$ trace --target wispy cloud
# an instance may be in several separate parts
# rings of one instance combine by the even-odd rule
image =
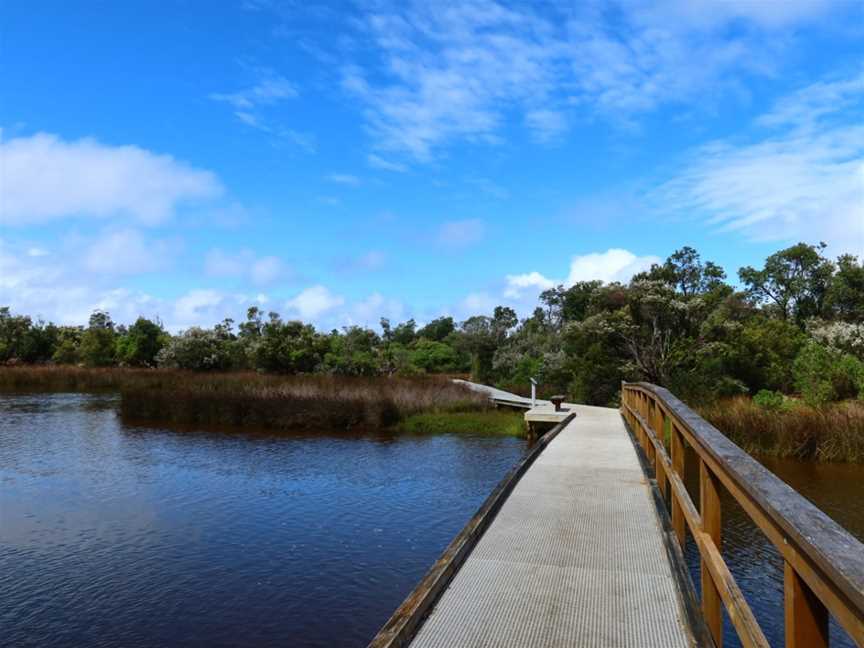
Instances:
[[[549,142],[565,136],[575,113],[584,119],[594,114],[627,125],[635,116],[663,105],[687,105],[687,109],[710,107],[723,94],[739,95],[741,78],[773,74],[781,58],[784,30],[827,14],[846,11],[839,3],[805,0],[780,3],[737,1],[726,2],[642,1],[623,3],[603,8],[590,3],[548,8],[542,15],[526,4],[505,5],[491,0],[477,0],[455,4],[416,2],[374,5],[361,22],[372,56],[360,58],[342,68],[342,88],[366,105],[365,118],[377,150],[421,161],[433,158],[436,150],[456,140],[497,143],[510,114],[522,114],[524,123],[538,141]]]
[[[385,254],[377,250],[372,250],[360,256],[338,260],[333,264],[336,270],[344,273],[367,272],[377,271],[383,268],[387,262],[387,258]]]
[[[342,173],[332,173],[327,176],[327,180],[334,183],[339,184],[353,186],[359,186],[361,183],[361,179],[354,175]]]
[[[214,101],[227,103],[238,111],[248,111],[262,105],[267,105],[299,96],[295,86],[283,76],[275,75],[263,79],[258,83],[243,90],[231,93],[212,93],[208,96]]]
[[[859,117],[864,107],[864,76],[813,84],[781,100],[756,122],[770,130],[757,130],[753,138],[744,142],[733,140],[711,142],[690,154],[684,171],[657,190],[654,198],[663,207],[699,214],[716,227],[741,232],[752,239],[782,241],[826,241],[836,250],[864,254],[864,125]]]
[[[375,154],[371,154],[367,156],[367,161],[370,166],[377,169],[395,172],[403,172],[407,171],[407,166],[403,164],[387,160]]]
[[[296,86],[283,76],[277,74],[270,70],[256,70],[256,74],[260,77],[257,83],[240,91],[227,93],[212,93],[208,96],[211,100],[229,105],[233,110],[234,117],[245,125],[282,140],[290,142],[308,153],[314,153],[317,148],[316,139],[313,134],[285,126],[266,109],[300,96]]]
[[[293,274],[292,269],[279,258],[274,256],[258,256],[251,250],[245,249],[235,253],[228,253],[219,248],[214,248],[208,252],[205,258],[205,273],[211,277],[231,277],[250,282],[255,285],[265,285],[288,278]]]
[[[454,248],[461,248],[469,246],[482,240],[485,234],[485,225],[483,221],[479,219],[468,219],[464,220],[444,222],[439,228],[438,233],[438,239],[441,244],[447,247]]]

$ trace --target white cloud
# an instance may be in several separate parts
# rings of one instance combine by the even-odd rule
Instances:
[[[547,278],[537,271],[515,275],[507,275],[506,280],[506,287],[504,292],[504,296],[510,298],[519,298],[525,289],[531,289],[536,292],[549,289],[556,285],[555,281]]]
[[[768,133],[761,131],[749,142],[724,141],[714,142],[693,152],[685,169],[659,189],[654,197],[661,207],[699,215],[717,228],[738,231],[755,240],[827,242],[833,253],[850,252],[864,255],[864,125],[860,118],[864,100],[864,77],[858,76],[853,79],[814,84],[782,100],[756,123],[772,128]]]
[[[439,228],[438,233],[438,239],[440,243],[446,246],[454,248],[459,248],[468,246],[478,242],[485,236],[485,225],[481,219],[467,219],[465,220],[444,222]]]
[[[633,275],[650,268],[652,264],[661,262],[659,257],[649,255],[640,257],[627,250],[615,248],[602,252],[577,255],[571,259],[567,278],[562,280],[547,277],[537,271],[521,274],[507,276],[504,296],[510,299],[522,299],[526,296],[532,298],[542,291],[560,284],[567,286],[583,281],[599,280],[607,283],[614,282],[627,282]]]
[[[315,320],[325,313],[343,305],[346,301],[342,296],[336,295],[323,285],[315,285],[304,290],[286,303],[286,307],[293,314],[297,315],[304,320]]]
[[[491,313],[496,306],[500,305],[501,302],[487,292],[473,292],[466,296],[459,305],[459,311],[471,315],[481,313]]]
[[[148,239],[139,231],[132,229],[123,229],[104,232],[88,244],[83,254],[84,266],[90,272],[114,275],[137,274],[159,270],[165,270],[171,266],[178,246],[170,241]]]
[[[249,306],[263,306],[270,300],[266,294],[260,294],[253,296],[242,293],[226,293],[215,289],[197,288],[189,291],[179,297],[171,305],[167,304],[163,307],[171,313],[165,327],[176,332],[194,326],[208,327],[220,322],[227,318],[231,318],[236,322],[245,320],[246,312]]]
[[[245,249],[233,254],[225,252],[220,248],[213,248],[206,254],[204,265],[206,275],[213,277],[232,277],[247,280],[257,285],[265,285],[290,275],[292,270],[284,264],[282,260],[274,256],[258,257],[253,251]]]
[[[711,29],[737,19],[769,30],[774,30],[788,27],[819,18],[837,8],[839,3],[829,0],[786,0],[779,2],[752,0],[724,0],[720,2],[713,0],[666,0],[662,2],[650,2],[646,0],[632,5],[635,9],[634,14],[639,21],[649,25],[668,25],[674,23],[702,29]]]
[[[257,260],[253,263],[251,270],[251,277],[254,284],[266,284],[271,283],[282,276],[284,271],[283,264],[279,258],[272,256],[268,256]]]
[[[368,297],[349,306],[341,317],[331,317],[332,326],[338,326],[340,322],[344,324],[363,326],[377,329],[382,317],[387,318],[394,322],[402,321],[405,316],[405,307],[399,300],[387,298],[376,291]]]
[[[0,304],[10,306],[14,311],[62,324],[86,324],[90,314],[96,308],[107,310],[119,321],[130,322],[140,315],[156,317],[162,304],[160,300],[144,292],[113,286],[101,275],[88,275],[87,270],[55,254],[33,256],[0,239]]]
[[[372,54],[363,50],[363,66],[356,63],[342,68],[342,88],[365,105],[365,121],[378,149],[422,161],[434,158],[436,150],[456,140],[497,143],[511,114],[520,115],[538,140],[562,137],[576,108],[629,125],[634,117],[664,104],[711,110],[721,95],[740,96],[741,79],[776,74],[795,29],[820,19],[857,11],[854,5],[821,0],[791,0],[787,2],[680,0],[545,5],[542,14],[525,3],[506,4],[485,0],[458,3],[421,3],[375,4],[360,23]]]
[[[176,320],[186,327],[202,320],[206,313],[213,312],[217,307],[221,307],[225,298],[223,294],[218,291],[210,289],[197,289],[188,292],[176,300],[174,307],[174,315]]]
[[[600,280],[606,282],[626,282],[634,275],[642,271],[649,269],[652,264],[661,262],[658,256],[647,256],[639,257],[627,250],[614,248],[601,253],[593,253],[575,256],[571,259],[570,268],[566,284],[571,285],[581,281]]]
[[[60,324],[85,325],[94,309],[107,310],[117,322],[131,323],[139,316],[162,319],[169,330],[176,331],[195,325],[210,326],[227,317],[242,320],[249,305],[262,305],[270,299],[266,294],[227,293],[209,288],[194,288],[173,300],[154,296],[146,291],[118,286],[116,279],[124,271],[113,266],[91,267],[87,251],[99,241],[110,240],[114,232],[110,232],[94,239],[74,239],[61,253],[56,251],[37,256],[30,255],[25,247],[0,239],[0,305],[9,305],[14,312],[42,318]],[[147,257],[139,261],[155,271]],[[127,240],[135,241],[134,235]]]
[[[145,224],[154,224],[170,218],[180,203],[216,198],[224,192],[214,173],[192,167],[167,155],[161,155],[133,146],[110,146],[89,138],[66,142],[53,134],[39,133],[33,136],[14,138],[0,143],[0,161],[4,169],[0,177],[0,222],[6,225],[29,225],[68,217],[129,218]]]

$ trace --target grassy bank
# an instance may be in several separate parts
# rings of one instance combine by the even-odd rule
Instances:
[[[722,400],[699,409],[698,413],[749,453],[823,461],[852,462],[864,462],[864,403],[857,401],[848,401],[829,405],[822,408],[813,408],[790,399],[780,407],[772,408],[760,407],[747,397]]]
[[[471,434],[485,434],[520,437],[525,435],[525,425],[522,413],[498,410],[490,410],[483,412],[455,412],[421,413],[410,415],[399,423],[398,428],[401,432],[412,434],[444,434],[448,433]]]
[[[70,367],[16,367],[0,369],[0,389],[81,391],[114,390],[121,392],[121,415],[133,420],[170,422],[185,424],[252,426],[278,429],[331,430],[390,427],[417,413],[479,412],[490,408],[487,399],[482,395],[445,379],[435,378],[360,378],[319,375],[278,376],[253,373],[199,373],[163,370],[107,369],[85,369]]]

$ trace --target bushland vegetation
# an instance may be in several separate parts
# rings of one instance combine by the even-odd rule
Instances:
[[[217,373],[235,371],[294,376],[403,377],[442,374],[469,374],[475,380],[527,394],[531,377],[537,378],[543,395],[565,393],[574,401],[603,405],[617,404],[621,380],[644,380],[665,386],[695,407],[740,411],[744,402],[771,417],[770,398],[750,399],[763,390],[800,405],[776,420],[788,421],[804,412],[816,412],[809,422],[828,421],[834,408],[841,417],[864,395],[864,264],[850,254],[831,260],[825,256],[825,246],[800,243],[770,255],[762,266],[740,268],[736,286],[729,282],[725,270],[687,246],[627,283],[580,282],[543,291],[534,312],[522,319],[506,305],[459,322],[444,316],[420,326],[413,320],[394,324],[383,318],[377,330],[355,326],[323,333],[307,323],[283,320],[278,313],[249,308],[245,322],[223,321],[210,328],[192,328],[171,335],[159,323],[142,318],[128,326],[115,324],[108,313],[95,311],[86,326],[57,326],[0,308],[0,363],[73,365],[91,367],[142,367]],[[762,449],[794,447],[797,455],[819,454],[812,444],[764,444],[766,438],[779,438],[752,416],[736,438],[752,434]],[[856,417],[849,424],[863,436]],[[824,451],[823,456],[839,457],[842,453]]]

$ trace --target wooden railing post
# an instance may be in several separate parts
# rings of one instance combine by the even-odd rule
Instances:
[[[671,458],[673,470],[683,483],[685,477],[685,450],[682,435],[680,431],[673,420],[670,420],[670,432]],[[672,503],[672,525],[679,543],[682,549],[684,548],[686,539],[686,522],[681,504],[673,490]]]
[[[709,536],[719,551],[721,546],[721,505],[719,497],[719,485],[716,478],[711,472],[706,463],[700,459],[700,512],[702,523],[702,532]],[[722,601],[704,556],[701,559],[701,580],[703,617],[717,647],[722,648],[723,632]]]
[[[809,587],[801,578],[789,562],[784,562],[785,639],[787,648],[827,648],[829,644],[828,625],[828,613],[825,607]]]

